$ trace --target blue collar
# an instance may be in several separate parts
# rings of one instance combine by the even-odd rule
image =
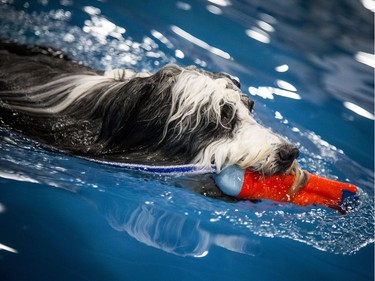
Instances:
[[[98,163],[107,165],[118,168],[121,168],[126,170],[139,171],[147,173],[164,174],[171,174],[169,175],[178,174],[201,174],[216,173],[216,167],[214,166],[209,167],[196,165],[192,164],[179,165],[159,166],[139,164],[128,163],[122,162],[113,162],[104,160],[85,158],[83,159]]]

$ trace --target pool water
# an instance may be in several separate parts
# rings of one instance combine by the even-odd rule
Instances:
[[[320,206],[300,207],[285,203],[276,203],[265,200],[259,203],[246,202],[230,203],[205,197],[176,186],[177,177],[149,176],[102,165],[45,150],[38,144],[8,129],[0,127],[0,280],[301,280],[374,280],[374,107],[373,2],[364,0],[358,1],[343,0],[323,1],[284,0],[262,1],[251,0],[127,1],[38,0],[26,2],[2,0],[0,4],[0,37],[22,42],[49,45],[63,50],[74,59],[97,69],[128,68],[153,72],[169,62],[185,66],[193,64],[211,71],[223,71],[240,78],[242,91],[255,100],[255,119],[297,144],[301,151],[299,162],[302,168],[323,176],[356,184],[360,189],[359,199],[346,216]]]

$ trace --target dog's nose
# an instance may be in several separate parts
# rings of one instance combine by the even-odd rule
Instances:
[[[278,154],[280,161],[284,163],[291,163],[298,157],[300,153],[298,149],[298,148],[293,145],[285,145],[281,147],[280,148]]]

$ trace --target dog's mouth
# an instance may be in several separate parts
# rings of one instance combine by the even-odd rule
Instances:
[[[270,171],[269,172],[270,175],[283,174],[291,174],[293,171],[294,166],[296,162],[296,161],[294,158],[293,160],[287,161],[278,161],[275,167],[275,168]]]
[[[278,174],[292,174],[296,166],[296,160],[299,156],[300,153],[296,146],[289,144],[283,144],[273,148],[272,153],[268,154],[265,158],[261,159],[255,163],[243,168],[248,168],[253,171],[258,172],[265,176],[270,176]]]
[[[279,166],[272,166],[271,168],[265,167],[261,164],[256,164],[248,167],[251,171],[260,173],[262,175],[266,177],[283,174],[292,174],[293,172],[293,163],[289,164],[291,165],[285,166],[287,165]]]
[[[289,160],[283,159],[274,160],[273,164],[269,165],[264,165],[260,164],[248,167],[251,170],[259,173],[266,177],[283,174],[288,175],[294,175],[295,177],[294,181],[292,185],[288,191],[288,196],[291,198],[297,194],[306,184],[308,180],[308,173],[299,167],[296,159],[300,153],[296,151],[291,152],[292,156],[287,159]]]
[[[300,153],[297,147],[293,145],[289,144],[285,144],[280,146],[279,146],[276,151],[276,155],[275,160],[277,164],[276,166],[277,168],[275,172],[275,174],[279,173],[279,174],[288,172],[291,168],[295,162],[295,161],[299,156]]]

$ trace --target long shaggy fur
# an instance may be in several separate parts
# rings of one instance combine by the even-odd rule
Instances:
[[[67,153],[88,157],[130,162],[164,164],[179,164],[194,163],[206,166],[215,165],[219,171],[226,166],[235,164],[268,174],[282,173],[290,171],[293,161],[298,155],[298,150],[284,139],[258,124],[250,114],[254,103],[249,97],[241,92],[239,83],[228,75],[223,73],[212,73],[193,67],[165,66],[155,73],[136,73],[131,70],[119,69],[105,72],[94,70],[69,60],[64,54],[53,49],[36,46],[27,46],[6,42],[0,42],[0,121],[5,125],[18,130],[40,142]]]

